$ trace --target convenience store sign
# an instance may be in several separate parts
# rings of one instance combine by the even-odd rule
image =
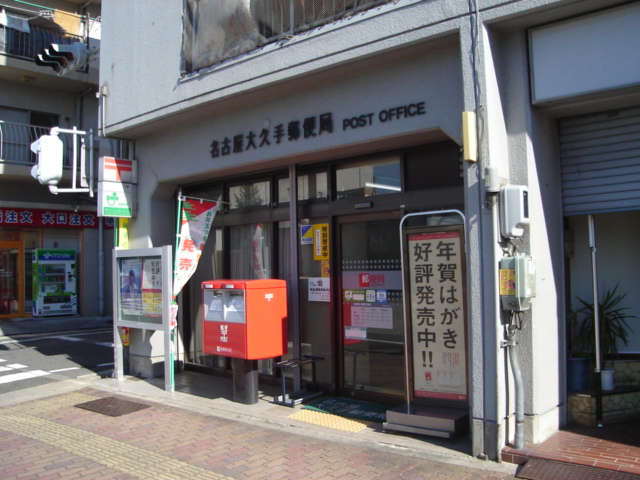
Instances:
[[[99,216],[108,217],[131,218],[135,216],[135,210],[137,174],[137,160],[123,159],[111,157],[101,157],[100,161],[98,191],[98,208]]]
[[[99,182],[99,215],[105,217],[121,217],[130,218],[134,216],[135,206],[136,185],[127,183],[109,182]]]

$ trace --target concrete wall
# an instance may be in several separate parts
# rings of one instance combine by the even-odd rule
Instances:
[[[140,167],[139,212],[130,229],[134,247],[158,246],[158,237],[149,237],[154,229],[153,222],[161,223],[160,238],[170,242],[173,226],[163,219],[162,212],[172,212],[172,201],[165,203],[179,182],[209,179],[232,172],[255,170],[257,164],[260,169],[313,159],[334,159],[343,155],[375,151],[408,136],[413,143],[427,141],[430,135],[442,138],[459,136],[461,103],[460,92],[461,87],[459,47],[451,38],[417,50],[421,55],[384,56],[350,68],[348,72],[339,69],[331,76],[298,85],[296,89],[264,103],[202,120],[197,124],[181,126],[136,141],[136,155]],[[296,119],[301,121],[309,115],[317,115],[331,111],[335,130],[312,138],[287,141],[259,149],[212,158],[209,152],[211,141],[250,131],[259,132],[263,125],[274,125]],[[425,102],[426,115],[384,122],[376,118],[380,110],[416,102]],[[374,113],[371,126],[342,130],[343,119],[370,112]]]
[[[540,442],[556,431],[560,423],[560,407],[564,402],[564,381],[561,372],[564,361],[564,278],[562,236],[563,221],[560,188],[560,176],[555,123],[548,115],[532,107],[530,103],[526,36],[522,30],[500,33],[501,81],[501,94],[505,101],[505,115],[508,133],[509,183],[527,185],[529,190],[530,224],[521,240],[514,241],[517,251],[531,254],[536,266],[536,297],[530,312],[524,313],[522,330],[518,334],[517,354],[523,369],[525,391],[526,441]],[[507,398],[513,399],[513,380],[505,377]],[[506,414],[513,413],[513,405],[507,405]]]
[[[40,85],[33,86],[0,80],[0,106],[41,112],[54,113],[60,115],[61,126],[70,127],[76,115],[75,102],[75,98],[73,95],[62,93],[56,90],[51,90],[44,88]]]
[[[182,0],[167,0],[159,10],[154,0],[142,0],[132,3],[127,0],[113,0],[102,4],[103,32],[101,48],[100,86],[106,88],[105,111],[107,132],[114,134],[153,124],[172,114],[190,115],[188,110],[198,106],[214,104],[237,95],[324,70],[362,58],[408,46],[428,39],[456,32],[469,23],[469,2],[465,0],[429,1],[401,0],[372,9],[230,60],[192,76],[182,77],[180,73],[183,5]],[[546,7],[556,7],[552,17],[560,18],[573,12],[621,2],[609,0],[576,2],[561,0],[542,0],[535,2],[502,2],[498,0],[485,0],[482,4],[483,19],[510,18],[527,13],[538,15]],[[541,13],[541,23],[549,16]]]

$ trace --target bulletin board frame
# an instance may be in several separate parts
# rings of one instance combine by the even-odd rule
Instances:
[[[161,247],[138,249],[122,249],[114,248],[112,264],[113,290],[114,367],[114,376],[118,381],[123,379],[123,346],[119,328],[124,327],[149,331],[162,331],[164,335],[164,366],[165,390],[170,391],[174,388],[172,384],[170,308],[172,296],[172,246],[166,245]]]
[[[469,384],[467,306],[466,255],[466,219],[460,210],[438,210],[436,211],[418,212],[405,215],[400,223],[401,249],[403,288],[403,305],[405,340],[405,388],[406,412],[410,414],[414,408],[414,403],[422,403],[462,407],[469,404]],[[461,368],[456,372],[465,388],[457,391],[453,389],[448,391],[436,388],[428,393],[424,387],[424,378],[417,378],[426,374],[419,365],[428,366],[430,358],[414,357],[424,353],[414,346],[417,339],[416,324],[416,302],[412,295],[416,293],[416,279],[412,278],[411,263],[409,247],[411,243],[410,237],[437,238],[450,236],[458,240],[458,258],[457,263],[460,277],[457,284],[457,294],[459,313],[458,324],[462,331],[457,331],[458,339],[463,355]],[[459,217],[459,222],[451,223],[444,225],[406,226],[407,221],[412,217],[433,217],[442,216]],[[432,299],[437,304],[444,291],[434,290]],[[432,325],[444,322],[444,316],[439,316],[436,310]],[[425,330],[419,341],[426,341],[434,338]],[[424,321],[422,325],[426,328],[428,322]],[[436,338],[444,332],[438,332]],[[423,315],[422,320],[429,318]],[[420,390],[417,396],[417,386]],[[442,350],[437,353],[443,354]]]

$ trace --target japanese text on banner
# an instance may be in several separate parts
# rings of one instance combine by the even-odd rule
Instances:
[[[173,298],[177,296],[196,270],[201,255],[207,240],[216,212],[218,203],[210,201],[188,198],[184,198],[180,214],[180,224],[173,279]],[[175,326],[177,315],[177,304],[173,303],[171,309],[171,327]]]
[[[413,352],[414,392],[416,397],[439,398],[457,400],[467,400],[467,392],[465,330],[460,232],[456,231],[409,234],[409,264],[411,288],[411,312]]]

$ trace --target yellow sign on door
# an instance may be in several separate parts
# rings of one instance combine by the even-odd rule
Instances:
[[[329,245],[329,223],[324,223],[322,224],[313,224],[313,244],[314,260],[318,261],[323,260],[330,260]]]

